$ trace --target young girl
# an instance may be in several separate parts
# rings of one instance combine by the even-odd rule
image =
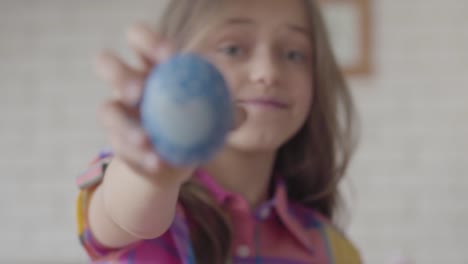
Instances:
[[[317,4],[312,0],[171,0],[155,33],[142,24],[129,30],[128,41],[142,63],[139,67],[131,67],[116,55],[108,52],[99,56],[97,67],[101,77],[112,85],[117,96],[102,106],[100,115],[113,149],[112,153],[102,153],[78,180],[81,190],[78,201],[78,222],[81,242],[94,263],[192,263],[207,264],[236,263],[361,263],[358,252],[342,233],[332,224],[338,204],[338,184],[345,172],[351,154],[353,142],[352,131],[353,110],[350,95],[332,54]],[[139,122],[138,103],[148,71],[177,52],[193,52],[205,57],[220,69],[229,85],[237,112],[237,126],[230,132],[224,146],[210,162],[195,166],[175,167],[163,161],[153,149]]]

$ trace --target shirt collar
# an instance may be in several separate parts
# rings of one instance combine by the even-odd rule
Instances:
[[[220,204],[224,204],[225,202],[230,196],[234,195],[233,193],[226,190],[218,183],[208,174],[205,171],[201,170],[196,170],[195,175],[196,179],[211,193],[216,201]]]
[[[297,239],[299,243],[303,245],[306,249],[311,250],[317,242],[311,239],[310,232],[311,227],[314,229],[318,228],[320,224],[318,219],[314,217],[315,213],[311,210],[295,204],[288,200],[287,189],[284,180],[280,176],[275,177],[273,197],[261,205],[255,211],[255,215],[262,211],[265,207],[272,207],[281,221],[289,232]],[[196,179],[211,192],[215,199],[220,204],[224,204],[231,197],[238,197],[239,195],[228,191],[220,185],[208,174],[202,170],[198,170],[195,175]]]
[[[279,185],[276,191],[274,204],[275,206],[276,212],[281,220],[285,226],[292,234],[305,248],[309,250],[313,250],[315,242],[311,240],[310,234],[307,230],[304,219],[304,215],[298,213],[298,206],[290,202],[287,197],[287,191],[286,186],[283,181],[283,183]]]

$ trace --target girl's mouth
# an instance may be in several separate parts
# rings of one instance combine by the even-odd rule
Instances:
[[[253,98],[249,99],[242,99],[238,100],[239,103],[243,105],[258,107],[264,108],[279,109],[286,109],[290,106],[288,104],[282,101],[276,99],[270,98]]]

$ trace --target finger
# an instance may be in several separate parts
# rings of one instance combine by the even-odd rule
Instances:
[[[144,143],[147,143],[147,138],[146,134],[139,124],[137,113],[133,113],[129,110],[125,109],[125,106],[117,101],[109,101],[104,104],[99,108],[98,113],[99,118],[101,123],[106,131],[110,134],[118,134],[125,135],[136,145],[144,145]]]
[[[118,156],[137,172],[143,175],[154,175],[161,168],[160,164],[160,159],[154,152],[133,144],[133,142],[128,140],[130,139],[123,134],[111,134],[110,139],[111,143],[115,151],[115,154]]]
[[[139,126],[138,122],[134,119],[133,115],[126,110],[124,106],[115,101],[111,101],[102,106],[99,111],[99,116],[104,127],[107,132],[109,139],[116,154],[123,158],[134,167],[148,172],[157,169],[159,164],[158,158],[153,151],[149,139],[143,129]]]
[[[151,149],[141,148],[137,146],[123,134],[119,134],[115,133],[110,136],[111,143],[113,147],[115,155],[125,162],[125,163],[137,173],[143,176],[152,177],[156,175],[160,175],[159,180],[161,182],[173,182],[174,180],[173,175],[186,175],[182,172],[187,172],[195,170],[196,166],[194,165],[179,167],[173,166],[166,162],[162,158],[158,153]],[[182,182],[188,179],[185,177],[178,179]]]
[[[156,33],[148,26],[142,23],[138,23],[128,28],[126,36],[130,46],[135,52],[138,56],[143,65],[143,71],[148,72],[151,68],[160,63],[168,59],[174,52],[172,45],[166,40]]]
[[[97,56],[95,64],[97,74],[100,77],[113,88],[113,91],[117,98],[128,105],[135,105],[139,100],[142,93],[144,80],[143,78],[143,74],[134,69],[129,66],[113,53],[108,51],[104,51]]]
[[[159,45],[162,39],[144,24],[140,23],[136,23],[126,30],[126,37],[129,45],[137,55],[139,59],[143,65],[143,71],[147,71],[154,65],[155,65],[158,59],[157,54]]]

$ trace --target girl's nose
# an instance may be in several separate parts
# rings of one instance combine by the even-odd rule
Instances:
[[[280,71],[278,62],[270,52],[264,51],[265,52],[260,52],[251,58],[250,77],[252,82],[266,86],[274,86],[278,84],[279,80]]]

